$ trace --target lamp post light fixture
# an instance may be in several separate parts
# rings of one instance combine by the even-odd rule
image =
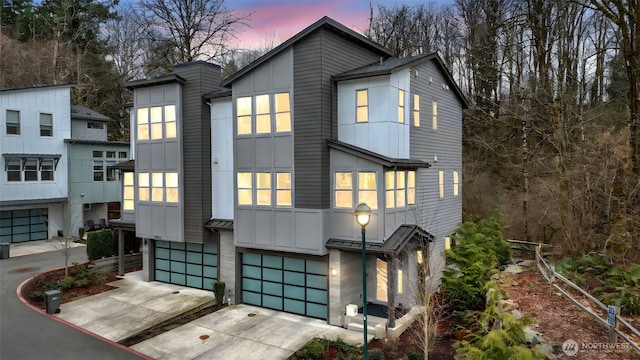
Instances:
[[[360,203],[355,210],[356,221],[361,226],[362,242],[362,284],[363,288],[362,292],[363,302],[363,315],[364,335],[363,352],[364,360],[368,360],[367,313],[367,296],[366,290],[367,286],[366,257],[366,226],[369,224],[371,216],[371,208],[365,203]]]

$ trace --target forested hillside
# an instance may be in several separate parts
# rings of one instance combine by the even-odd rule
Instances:
[[[463,198],[465,219],[485,218],[494,207],[508,216],[509,237],[556,244],[565,253],[605,252],[623,258],[640,261],[639,241],[640,235],[640,96],[638,76],[640,72],[640,34],[635,34],[640,5],[631,0],[452,0],[448,5],[427,4],[372,8],[369,28],[365,35],[393,50],[397,57],[439,51],[472,106],[464,114]],[[122,106],[131,96],[121,86],[126,80],[162,73],[173,63],[195,60],[208,60],[224,66],[226,75],[261,53],[228,48],[227,41],[249,24],[250,14],[237,14],[222,1],[146,0],[132,4],[91,0],[46,0],[38,3],[22,0],[0,0],[0,89],[59,83],[75,83],[73,99],[114,119],[109,131],[111,140],[128,140],[128,114]]]

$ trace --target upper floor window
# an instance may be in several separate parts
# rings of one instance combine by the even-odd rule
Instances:
[[[415,177],[415,171],[387,171],[385,174],[385,208],[399,208],[415,204],[415,190],[416,186]]]
[[[237,113],[237,131],[238,135],[246,135],[252,133],[252,112],[251,97],[242,97],[236,99]]]
[[[276,206],[292,206],[292,196],[291,191],[292,187],[291,182],[291,172],[277,172],[276,175]]]
[[[177,203],[179,200],[179,184],[178,173],[174,172],[162,173],[164,172],[155,172],[151,173],[138,173],[138,195],[139,201],[159,203]],[[126,199],[132,195],[132,190],[127,190],[127,187],[131,186],[133,178],[127,179],[125,174],[125,203],[128,199]],[[133,204],[130,204],[131,210],[133,210]]]
[[[238,205],[253,205],[253,183],[252,179],[253,177],[251,172],[237,172],[237,185]]]
[[[260,95],[255,97],[256,103],[256,133],[260,134],[271,133],[271,115],[270,108],[269,95]]]
[[[257,172],[256,175],[256,204],[260,206],[271,206],[271,173],[267,172]]]
[[[413,123],[415,127],[419,127],[420,125],[420,96],[414,93],[413,98],[413,112],[412,110],[413,118]]]
[[[275,94],[275,108],[276,128],[276,132],[291,132],[291,113],[290,96],[288,92],[286,93],[281,93]]]
[[[121,151],[119,152],[118,153],[118,157],[121,158],[127,158],[127,152],[125,151]]]
[[[290,97],[289,93],[277,93],[275,94],[263,94],[254,96],[242,97],[236,99],[236,109],[237,135],[266,134],[291,131],[291,110]]]
[[[128,211],[134,211],[134,172],[125,172],[123,182],[124,187],[123,190],[123,210]]]
[[[115,158],[116,156],[116,152],[114,151],[106,151],[106,157],[109,158]]]
[[[6,159],[7,182],[33,181],[53,181],[55,168],[57,163],[57,159],[49,158],[12,158]]]
[[[7,159],[7,181],[10,182],[17,182],[22,181],[22,170],[21,159]]]
[[[444,171],[440,170],[439,173],[439,196],[440,198],[444,198]]]
[[[352,172],[335,172],[335,207],[340,208],[353,208],[352,193],[353,189],[352,178]]]
[[[87,122],[87,128],[92,129],[102,129],[104,128],[104,124],[100,122]]]
[[[356,90],[356,122],[368,122],[368,92],[367,88],[362,90]]]
[[[398,123],[404,123],[405,121],[405,91],[403,90],[398,90]]]
[[[458,196],[459,194],[459,174],[457,171],[453,171],[453,194],[454,196]]]
[[[165,106],[158,106],[147,108],[138,108],[136,113],[137,119],[137,140],[155,140],[176,138],[177,134],[176,115],[175,105],[167,105]]]
[[[117,175],[116,170],[109,167],[115,165],[118,161],[116,158],[117,151],[108,151],[94,150],[92,153],[93,159],[93,181],[117,181]]]
[[[377,195],[376,172],[358,172],[358,203],[365,203],[372,209],[378,209],[377,199]]]
[[[13,135],[20,135],[20,112],[15,110],[6,110],[6,134]]]
[[[93,170],[93,181],[104,181],[104,165],[102,160],[97,160],[99,161],[94,161]]]
[[[376,172],[357,172],[356,175],[357,182],[354,187],[354,172],[336,172],[334,180],[334,206],[337,208],[354,208],[354,194],[357,194],[357,203],[366,203],[372,209],[378,209],[377,192],[377,179]]]
[[[40,129],[40,136],[47,137],[52,137],[53,135],[53,120],[52,114],[44,113],[40,113],[39,115]]]
[[[432,104],[432,129],[435,130],[438,128],[438,105],[436,101],[433,101]]]

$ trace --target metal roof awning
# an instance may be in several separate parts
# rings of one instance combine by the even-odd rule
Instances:
[[[351,144],[336,140],[328,139],[326,141],[329,148],[335,149],[357,157],[363,158],[386,167],[393,168],[410,169],[423,168],[427,168],[431,166],[429,163],[421,160],[413,159],[409,159],[391,158]]]
[[[434,241],[434,237],[416,225],[402,225],[383,243],[373,243],[367,242],[365,246],[367,252],[372,254],[393,255],[397,255],[411,242],[417,242],[419,246]],[[325,245],[328,249],[336,249],[344,251],[359,252],[362,248],[362,241],[346,240],[330,238]]]
[[[54,164],[54,169],[56,169],[59,161],[62,155],[56,154],[26,154],[20,153],[16,154],[12,153],[5,153],[1,155],[7,160],[14,159],[20,159],[22,169],[24,169],[25,164],[27,160],[34,159],[38,159],[40,164],[42,164],[42,160],[53,160]],[[8,169],[9,162],[5,160],[5,171],[9,170]]]
[[[108,166],[108,168],[123,170],[128,171],[134,171],[135,169],[135,160],[128,160],[112,165],[113,166]]]
[[[207,221],[204,225],[204,227],[209,229],[213,231],[226,230],[233,230],[234,228],[234,222],[233,220],[225,219],[218,219],[214,218]]]

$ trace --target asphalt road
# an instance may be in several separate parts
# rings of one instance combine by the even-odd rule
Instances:
[[[94,360],[107,359],[140,359],[138,356],[48,317],[23,304],[16,294],[16,290],[20,283],[39,272],[64,266],[64,257],[61,251],[48,252],[5,259],[0,259],[0,360],[31,360],[44,359],[63,360],[84,359]],[[71,249],[72,253],[69,263],[86,261],[86,249],[81,247]]]

